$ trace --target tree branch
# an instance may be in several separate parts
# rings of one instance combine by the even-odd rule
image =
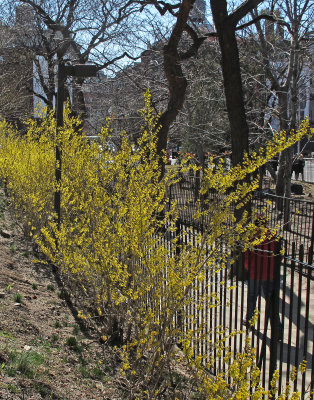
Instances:
[[[138,2],[142,5],[141,10],[142,11],[146,5],[154,5],[157,10],[162,16],[166,14],[166,12],[169,12],[171,15],[176,16],[177,16],[177,12],[176,14],[174,10],[179,9],[181,5],[180,3],[174,4],[172,5],[163,1],[153,0],[146,0],[144,1],[143,1]]]
[[[235,27],[238,23],[238,22],[248,14],[261,3],[264,1],[262,0],[247,0],[239,6],[233,13],[228,16],[228,18]]]
[[[197,33],[196,32],[190,25],[186,24],[183,31],[187,32],[193,41],[193,43],[187,51],[179,54],[179,59],[181,60],[185,60],[196,55],[198,51],[198,50],[202,44],[207,38],[206,36],[198,37]]]
[[[290,25],[283,20],[282,19],[278,19],[271,15],[266,14],[263,14],[259,15],[247,23],[240,25],[236,28],[237,31],[248,27],[256,23],[261,20],[268,20],[270,21],[284,26],[288,29],[289,33],[292,33],[290,26]]]
[[[99,70],[100,70],[109,66],[113,64],[117,61],[118,61],[123,58],[126,57],[134,61],[139,60],[141,56],[135,57],[132,56],[126,52],[124,52],[124,53],[110,60],[109,60],[105,63],[99,65],[98,63],[97,68]]]

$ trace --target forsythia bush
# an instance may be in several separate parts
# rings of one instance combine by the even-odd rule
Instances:
[[[252,192],[258,185],[257,181],[246,182],[244,178],[280,151],[301,138],[309,128],[306,121],[289,140],[281,133],[264,150],[245,159],[243,164],[225,172],[222,162],[216,171],[209,169],[205,172],[202,194],[213,188],[223,195],[223,201],[208,202],[206,207],[197,207],[194,218],[210,217],[206,232],[195,233],[193,243],[186,243],[189,228],[177,232],[178,205],[167,202],[166,191],[189,166],[183,165],[169,171],[162,177],[156,154],[156,120],[150,108],[150,96],[146,94],[141,137],[136,144],[130,142],[126,134],[122,134],[122,144],[118,151],[109,151],[110,122],[100,131],[101,146],[96,143],[88,144],[79,130],[79,121],[71,117],[67,108],[64,127],[56,133],[56,124],[52,114],[42,120],[40,124],[29,121],[27,135],[21,138],[3,121],[0,126],[0,173],[8,188],[12,203],[23,219],[26,231],[33,236],[46,256],[75,284],[75,294],[80,300],[79,318],[94,321],[102,340],[114,346],[122,359],[122,372],[130,388],[130,398],[184,398],[177,386],[178,366],[189,371],[187,382],[191,379],[197,384],[197,398],[216,399],[248,399],[275,398],[274,390],[264,390],[259,383],[259,372],[254,363],[253,350],[247,345],[246,352],[233,360],[228,373],[213,377],[206,372],[215,360],[212,355],[193,357],[193,345],[200,337],[214,347],[225,343],[211,344],[203,327],[191,328],[196,320],[190,312],[192,306],[196,308],[204,301],[214,308],[218,301],[216,296],[203,294],[201,299],[195,294],[200,286],[204,284],[205,274],[213,274],[225,267],[233,249],[240,243],[246,248],[256,228],[245,211],[238,222],[230,213],[231,202],[239,209],[246,204]],[[62,150],[62,181],[57,185],[54,176],[56,145]],[[61,192],[61,226],[57,225],[53,207],[53,196],[55,191]],[[287,394],[278,398],[298,398],[297,394]],[[180,343],[181,351],[175,344]]]
[[[0,173],[10,192],[11,197],[11,201],[16,211],[18,212],[26,233],[31,233],[31,228],[37,227],[37,233],[43,227],[47,225],[47,221],[53,210],[54,172],[55,158],[53,140],[55,133],[56,126],[52,114],[46,119],[42,119],[42,123],[39,127],[36,122],[31,120],[27,122],[28,132],[26,136],[20,137],[17,132],[4,121],[0,123],[1,134],[0,139],[1,158]]]

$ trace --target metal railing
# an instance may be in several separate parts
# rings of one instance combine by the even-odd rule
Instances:
[[[196,333],[193,345],[195,356],[210,357],[214,360],[210,372],[214,374],[227,372],[228,366],[237,353],[244,350],[246,337],[251,338],[251,344],[256,350],[256,361],[261,370],[261,382],[265,389],[269,387],[272,375],[275,369],[279,369],[278,393],[282,392],[291,379],[291,374],[303,362],[303,373],[298,375],[292,383],[292,387],[301,391],[301,398],[314,398],[314,374],[313,370],[314,356],[314,278],[313,253],[314,225],[314,202],[296,199],[284,199],[283,210],[279,212],[276,206],[278,198],[272,195],[254,196],[252,203],[256,210],[263,209],[269,221],[270,228],[279,225],[278,233],[282,237],[280,246],[284,249],[284,256],[277,256],[275,272],[272,278],[271,289],[265,293],[261,290],[265,283],[260,279],[254,282],[256,302],[259,318],[253,328],[244,323],[252,293],[252,279],[245,280],[238,272],[243,266],[243,259],[236,262],[231,267],[216,271],[206,270],[204,280],[191,289],[190,295],[194,300],[188,310],[184,310],[178,320],[184,329],[193,329]],[[195,234],[204,230],[209,221],[205,219],[195,221],[193,215],[196,210],[196,202],[200,199],[199,192],[200,182],[191,177],[185,177],[182,181],[170,188],[169,201],[176,200],[180,209],[177,234],[184,230],[185,244],[193,243]],[[221,331],[228,333],[222,356],[218,356],[219,351],[214,344],[221,342]],[[282,223],[283,215],[286,209],[290,212],[289,227]],[[208,299],[213,295],[218,303],[213,308],[204,298]],[[233,354],[228,362],[222,361],[227,352]],[[189,318],[182,321],[182,315],[193,315],[193,324]],[[217,194],[213,192],[207,196],[217,200]],[[244,330],[242,334],[232,335],[232,331]],[[271,321],[280,321],[278,324]]]
[[[313,371],[314,353],[314,267],[288,256],[281,257],[278,247],[275,256],[276,261],[273,276],[267,275],[267,279],[256,276],[255,280],[248,276],[246,281],[240,280],[239,269],[243,267],[243,259],[224,269],[205,270],[205,278],[201,283],[196,282],[189,294],[192,300],[187,309],[179,311],[181,328],[187,331],[191,329],[195,332],[193,347],[195,356],[202,356],[205,363],[209,358],[213,359],[209,372],[215,375],[219,373],[227,373],[229,364],[234,360],[237,354],[245,350],[246,337],[250,338],[252,347],[256,349],[256,362],[261,371],[261,384],[268,390],[274,371],[278,368],[280,375],[278,386],[278,393],[284,392],[286,386],[290,381],[293,389],[301,391],[301,399],[311,398],[310,391],[314,392],[314,375]],[[256,298],[256,306],[259,316],[254,326],[248,325],[246,319],[252,296]],[[198,229],[187,227],[181,220],[177,227],[184,232],[184,240],[187,245],[193,242]],[[300,363],[304,365],[302,374],[298,374],[295,380],[291,383],[291,374],[294,369],[298,370]],[[267,253],[264,268],[270,268],[271,258]],[[214,298],[216,304],[215,308],[210,303],[209,298]],[[222,343],[222,331],[227,339]],[[234,335],[231,333],[239,330],[243,332]],[[222,350],[217,347],[217,343],[222,344]],[[225,362],[227,354],[233,354]]]
[[[252,208],[259,212],[263,211],[268,220],[269,228],[276,229],[278,235],[282,236],[284,244],[287,250],[286,255],[309,264],[313,264],[314,228],[314,202],[301,199],[289,198],[282,198],[283,208],[280,212],[276,206],[280,198],[272,194],[265,192],[259,192],[252,200]],[[209,215],[201,219],[195,220],[194,215],[199,205],[202,206],[202,199],[199,193],[199,189],[201,185],[200,180],[194,177],[184,176],[181,181],[170,187],[168,195],[170,201],[176,201],[180,210],[180,219],[183,223],[201,228],[205,226],[209,223]],[[223,196],[213,191],[206,195],[206,201],[223,201]],[[285,211],[289,212],[288,223],[284,222]]]

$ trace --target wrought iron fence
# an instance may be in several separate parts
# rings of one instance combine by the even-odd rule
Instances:
[[[284,256],[278,255],[274,275],[265,279],[245,279],[238,272],[243,266],[243,258],[238,260],[230,268],[219,269],[215,272],[206,269],[204,281],[191,289],[191,295],[194,301],[184,313],[179,313],[178,324],[182,324],[182,329],[193,329],[196,333],[193,345],[195,356],[211,357],[215,360],[209,372],[215,374],[227,371],[228,365],[237,353],[244,350],[247,336],[251,339],[251,344],[256,350],[257,363],[261,370],[262,385],[268,388],[273,371],[278,368],[280,373],[278,392],[281,392],[299,366],[303,362],[303,374],[299,374],[291,385],[301,391],[302,400],[307,395],[313,400],[314,386],[314,374],[313,370],[314,356],[314,280],[313,251],[314,223],[314,203],[298,199],[284,199],[282,212],[278,212],[276,205],[277,197],[270,194],[262,193],[252,199],[253,207],[265,210],[271,227],[275,227],[279,223],[278,233],[282,236],[280,246],[284,248]],[[200,182],[191,177],[185,177],[182,181],[170,188],[169,199],[176,200],[181,209],[177,231],[185,230],[184,238],[186,244],[193,242],[195,234],[204,228],[208,222],[204,219],[195,221],[193,217],[197,201],[201,204],[199,193]],[[254,327],[247,324],[246,315],[253,297],[255,299],[259,317]],[[228,333],[222,356],[233,354],[226,363],[222,357],[218,357],[218,350],[214,344],[220,341],[222,331]],[[286,209],[290,212],[289,227],[280,222]],[[208,301],[212,294],[218,300],[215,308],[211,306]],[[190,318],[182,322],[182,315],[193,315],[193,324]],[[231,333],[242,329],[244,333],[235,335]],[[217,194],[213,192],[208,195],[217,199]],[[270,264],[271,257],[268,257],[268,269]],[[268,289],[266,281],[270,282]],[[278,248],[275,254],[279,254]]]
[[[313,262],[314,228],[314,202],[301,199],[291,198],[285,198],[281,199],[283,203],[283,209],[279,212],[276,205],[280,198],[266,191],[259,191],[254,196],[252,200],[252,208],[259,212],[262,210],[269,222],[269,227],[277,230],[278,235],[282,236],[284,244],[287,250],[286,255],[311,265]],[[168,196],[170,201],[176,201],[180,210],[180,220],[186,224],[200,227],[208,224],[210,216],[205,217],[196,221],[193,216],[198,206],[202,206],[202,196],[198,193],[202,182],[193,176],[183,176],[181,181],[172,186],[169,190]],[[223,196],[212,191],[205,196],[207,196],[207,201],[211,199],[219,200],[223,201]],[[289,223],[284,222],[284,216],[287,210],[289,214],[287,219]]]
[[[278,247],[275,251],[274,262],[272,267],[272,257],[267,254],[261,255],[266,261],[263,266],[270,271],[273,267],[273,272],[267,272],[264,278],[256,273],[254,278],[248,276],[246,281],[240,280],[237,272],[243,265],[243,258],[227,268],[205,271],[205,278],[201,283],[197,282],[189,294],[193,300],[186,310],[178,311],[177,323],[186,331],[191,329],[195,332],[193,347],[195,357],[201,355],[205,361],[210,358],[214,360],[209,370],[211,374],[227,373],[229,365],[238,353],[245,350],[246,337],[250,338],[252,347],[256,349],[257,364],[261,371],[261,384],[267,389],[276,368],[280,373],[278,385],[278,393],[283,392],[285,387],[291,380],[291,374],[302,362],[304,373],[298,374],[291,387],[302,392],[301,398],[313,398],[314,384],[313,364],[314,360],[314,331],[313,327],[314,317],[314,267],[288,256],[281,256]],[[184,241],[186,245],[193,242],[194,236],[198,231],[196,227],[192,229],[180,221],[177,230],[185,230]],[[248,311],[252,306],[252,300],[259,316],[253,328],[248,323]],[[228,337],[222,346],[223,350],[217,348],[216,344],[222,342],[224,336]],[[215,307],[210,303],[209,298],[215,298]],[[233,334],[233,332],[242,330],[242,333]],[[259,264],[253,262],[255,269]],[[262,253],[268,250],[262,249]]]

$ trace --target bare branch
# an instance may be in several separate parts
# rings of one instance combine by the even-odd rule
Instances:
[[[265,14],[261,14],[254,18],[250,21],[244,24],[237,26],[236,31],[241,30],[246,28],[256,23],[261,20],[267,20],[278,24],[286,27],[291,34],[292,32],[290,26],[291,25],[281,19],[279,19],[271,15]]]
[[[233,25],[236,26],[240,20],[250,13],[251,11],[264,1],[265,0],[247,0],[239,6],[233,13],[228,16],[228,18]]]
[[[176,16],[177,16],[177,13],[175,13],[175,10],[178,10],[180,8],[181,4],[179,3],[172,5],[163,1],[153,0],[143,0],[145,1],[140,1],[140,3],[142,6],[141,11],[143,10],[146,5],[154,5],[156,9],[160,14],[162,16],[166,14],[168,11],[171,15]]]

